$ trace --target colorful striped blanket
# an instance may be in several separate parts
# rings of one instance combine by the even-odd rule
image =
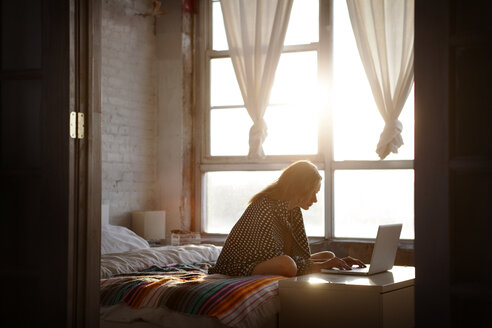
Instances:
[[[101,280],[101,306],[110,306],[123,303],[134,309],[165,307],[169,309],[189,314],[215,317],[225,325],[233,327],[238,326],[246,317],[250,313],[272,298],[278,296],[278,281],[286,277],[278,276],[262,276],[232,277],[220,275],[208,275],[198,267],[186,267],[172,266],[164,268],[151,268],[139,273],[122,275]]]

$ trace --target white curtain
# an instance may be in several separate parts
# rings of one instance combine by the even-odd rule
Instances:
[[[385,126],[380,138],[376,151],[382,160],[391,152],[397,153],[399,147],[404,144],[401,136],[402,124],[398,119],[413,84],[414,14],[414,0],[346,0],[354,33],[361,58],[378,108],[385,122]]]
[[[282,49],[290,15],[293,0],[221,0],[221,6],[224,19],[226,34],[232,61],[235,72],[246,108],[253,122],[249,135],[249,152],[248,157],[252,159],[260,159],[265,157],[262,145],[267,135],[267,127],[263,118],[268,102],[277,66]]]

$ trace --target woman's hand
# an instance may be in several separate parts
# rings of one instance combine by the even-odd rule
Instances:
[[[349,270],[351,269],[351,265],[350,265],[343,259],[336,257],[333,258],[323,263],[323,268],[326,269],[330,269],[337,268],[343,270]]]
[[[351,270],[353,266],[366,267],[366,265],[361,261],[357,259],[347,256],[348,257],[341,258],[335,257],[329,260],[324,261],[320,262],[316,261],[313,261],[311,267],[311,273],[317,273],[321,272],[321,269],[331,269],[336,268],[342,270]]]
[[[358,259],[348,256],[341,259],[345,262],[345,263],[351,267],[355,265],[355,266],[362,267],[366,267],[366,266],[363,262]]]
[[[332,258],[332,259],[320,262],[312,262],[311,268],[311,272],[313,273],[317,273],[321,272],[321,269],[328,269],[337,268],[343,270],[350,270],[351,268],[344,260],[337,257]]]

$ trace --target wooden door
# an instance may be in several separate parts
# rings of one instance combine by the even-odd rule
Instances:
[[[90,249],[99,247],[97,196],[97,166],[90,164],[98,150],[98,127],[92,125],[99,117],[97,113],[98,92],[91,94],[97,74],[88,44],[94,43],[91,22],[87,8],[93,5],[91,1],[34,0],[25,2],[2,0],[0,6],[0,67],[0,97],[1,101],[0,122],[0,184],[1,196],[0,245],[2,252],[0,271],[2,290],[0,309],[2,326],[25,327],[97,326],[97,306],[98,252]],[[86,116],[85,140],[72,139],[69,135],[69,115],[72,110],[82,111]]]
[[[492,290],[490,286],[489,272],[492,266],[490,247],[492,227],[492,86],[492,3],[485,0],[478,1],[440,0],[433,1],[416,0],[415,15],[415,208],[416,327],[466,327],[474,323],[487,322],[492,305]]]

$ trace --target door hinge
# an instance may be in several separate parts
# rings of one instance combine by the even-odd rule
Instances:
[[[84,137],[84,115],[83,113],[75,112],[71,112],[70,115],[70,137],[76,139],[83,139]]]

